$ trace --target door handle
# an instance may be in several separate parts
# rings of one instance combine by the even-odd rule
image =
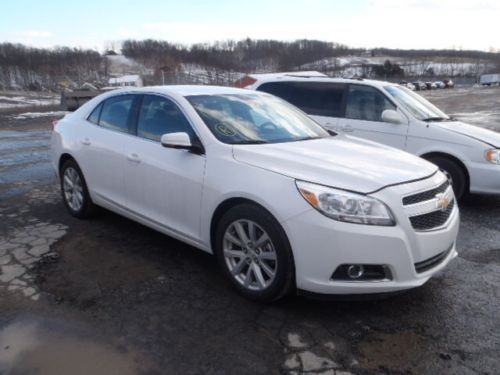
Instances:
[[[85,139],[81,139],[81,144],[85,145],[86,146],[90,145],[91,143],[89,139],[90,138],[83,138]]]
[[[354,128],[350,125],[347,124],[345,125],[340,126],[340,129],[344,132],[353,132],[354,130]]]
[[[130,154],[127,157],[128,160],[135,163],[140,163],[141,161],[141,159],[140,159],[138,154],[134,153]]]

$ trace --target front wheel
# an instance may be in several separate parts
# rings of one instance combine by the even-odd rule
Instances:
[[[452,184],[453,190],[457,200],[462,199],[466,194],[468,190],[467,181],[466,175],[461,166],[460,166],[454,161],[444,157],[432,157],[427,160],[438,166],[448,178]]]
[[[243,204],[231,208],[222,218],[217,226],[215,255],[224,273],[233,285],[243,296],[257,301],[268,302],[282,298],[293,290],[295,274],[292,252],[287,238],[281,226],[271,214],[258,206],[250,204]]]

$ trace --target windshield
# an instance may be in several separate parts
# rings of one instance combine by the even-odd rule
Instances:
[[[425,121],[439,121],[450,120],[450,117],[448,116],[432,104],[421,96],[404,87],[396,86],[386,86],[385,89],[398,103],[412,114],[417,119]]]
[[[248,94],[206,95],[195,95],[186,97],[216,138],[225,143],[234,144],[250,144],[288,142],[328,137],[329,135],[322,127],[293,106],[278,98],[268,95],[250,93]]]

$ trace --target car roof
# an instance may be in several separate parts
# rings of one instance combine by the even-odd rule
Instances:
[[[251,87],[257,87],[264,83],[273,82],[319,82],[342,83],[351,83],[358,84],[362,83],[368,85],[380,87],[390,85],[396,85],[395,83],[359,78],[333,78],[319,72],[313,72],[307,71],[303,72],[297,71],[299,72],[289,72],[262,74],[249,74],[250,77],[257,81]]]
[[[154,86],[135,88],[124,88],[124,91],[136,93],[148,93],[171,94],[183,96],[200,95],[208,95],[249,94],[251,91],[243,89],[230,87],[203,85],[166,85],[164,86]]]

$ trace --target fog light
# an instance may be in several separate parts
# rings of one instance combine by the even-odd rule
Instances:
[[[363,276],[364,272],[364,268],[363,265],[350,265],[347,269],[347,275],[352,279],[357,279]]]
[[[382,265],[364,264],[342,264],[334,271],[331,277],[332,280],[345,281],[385,281],[392,280],[392,274],[388,265],[380,264]]]

